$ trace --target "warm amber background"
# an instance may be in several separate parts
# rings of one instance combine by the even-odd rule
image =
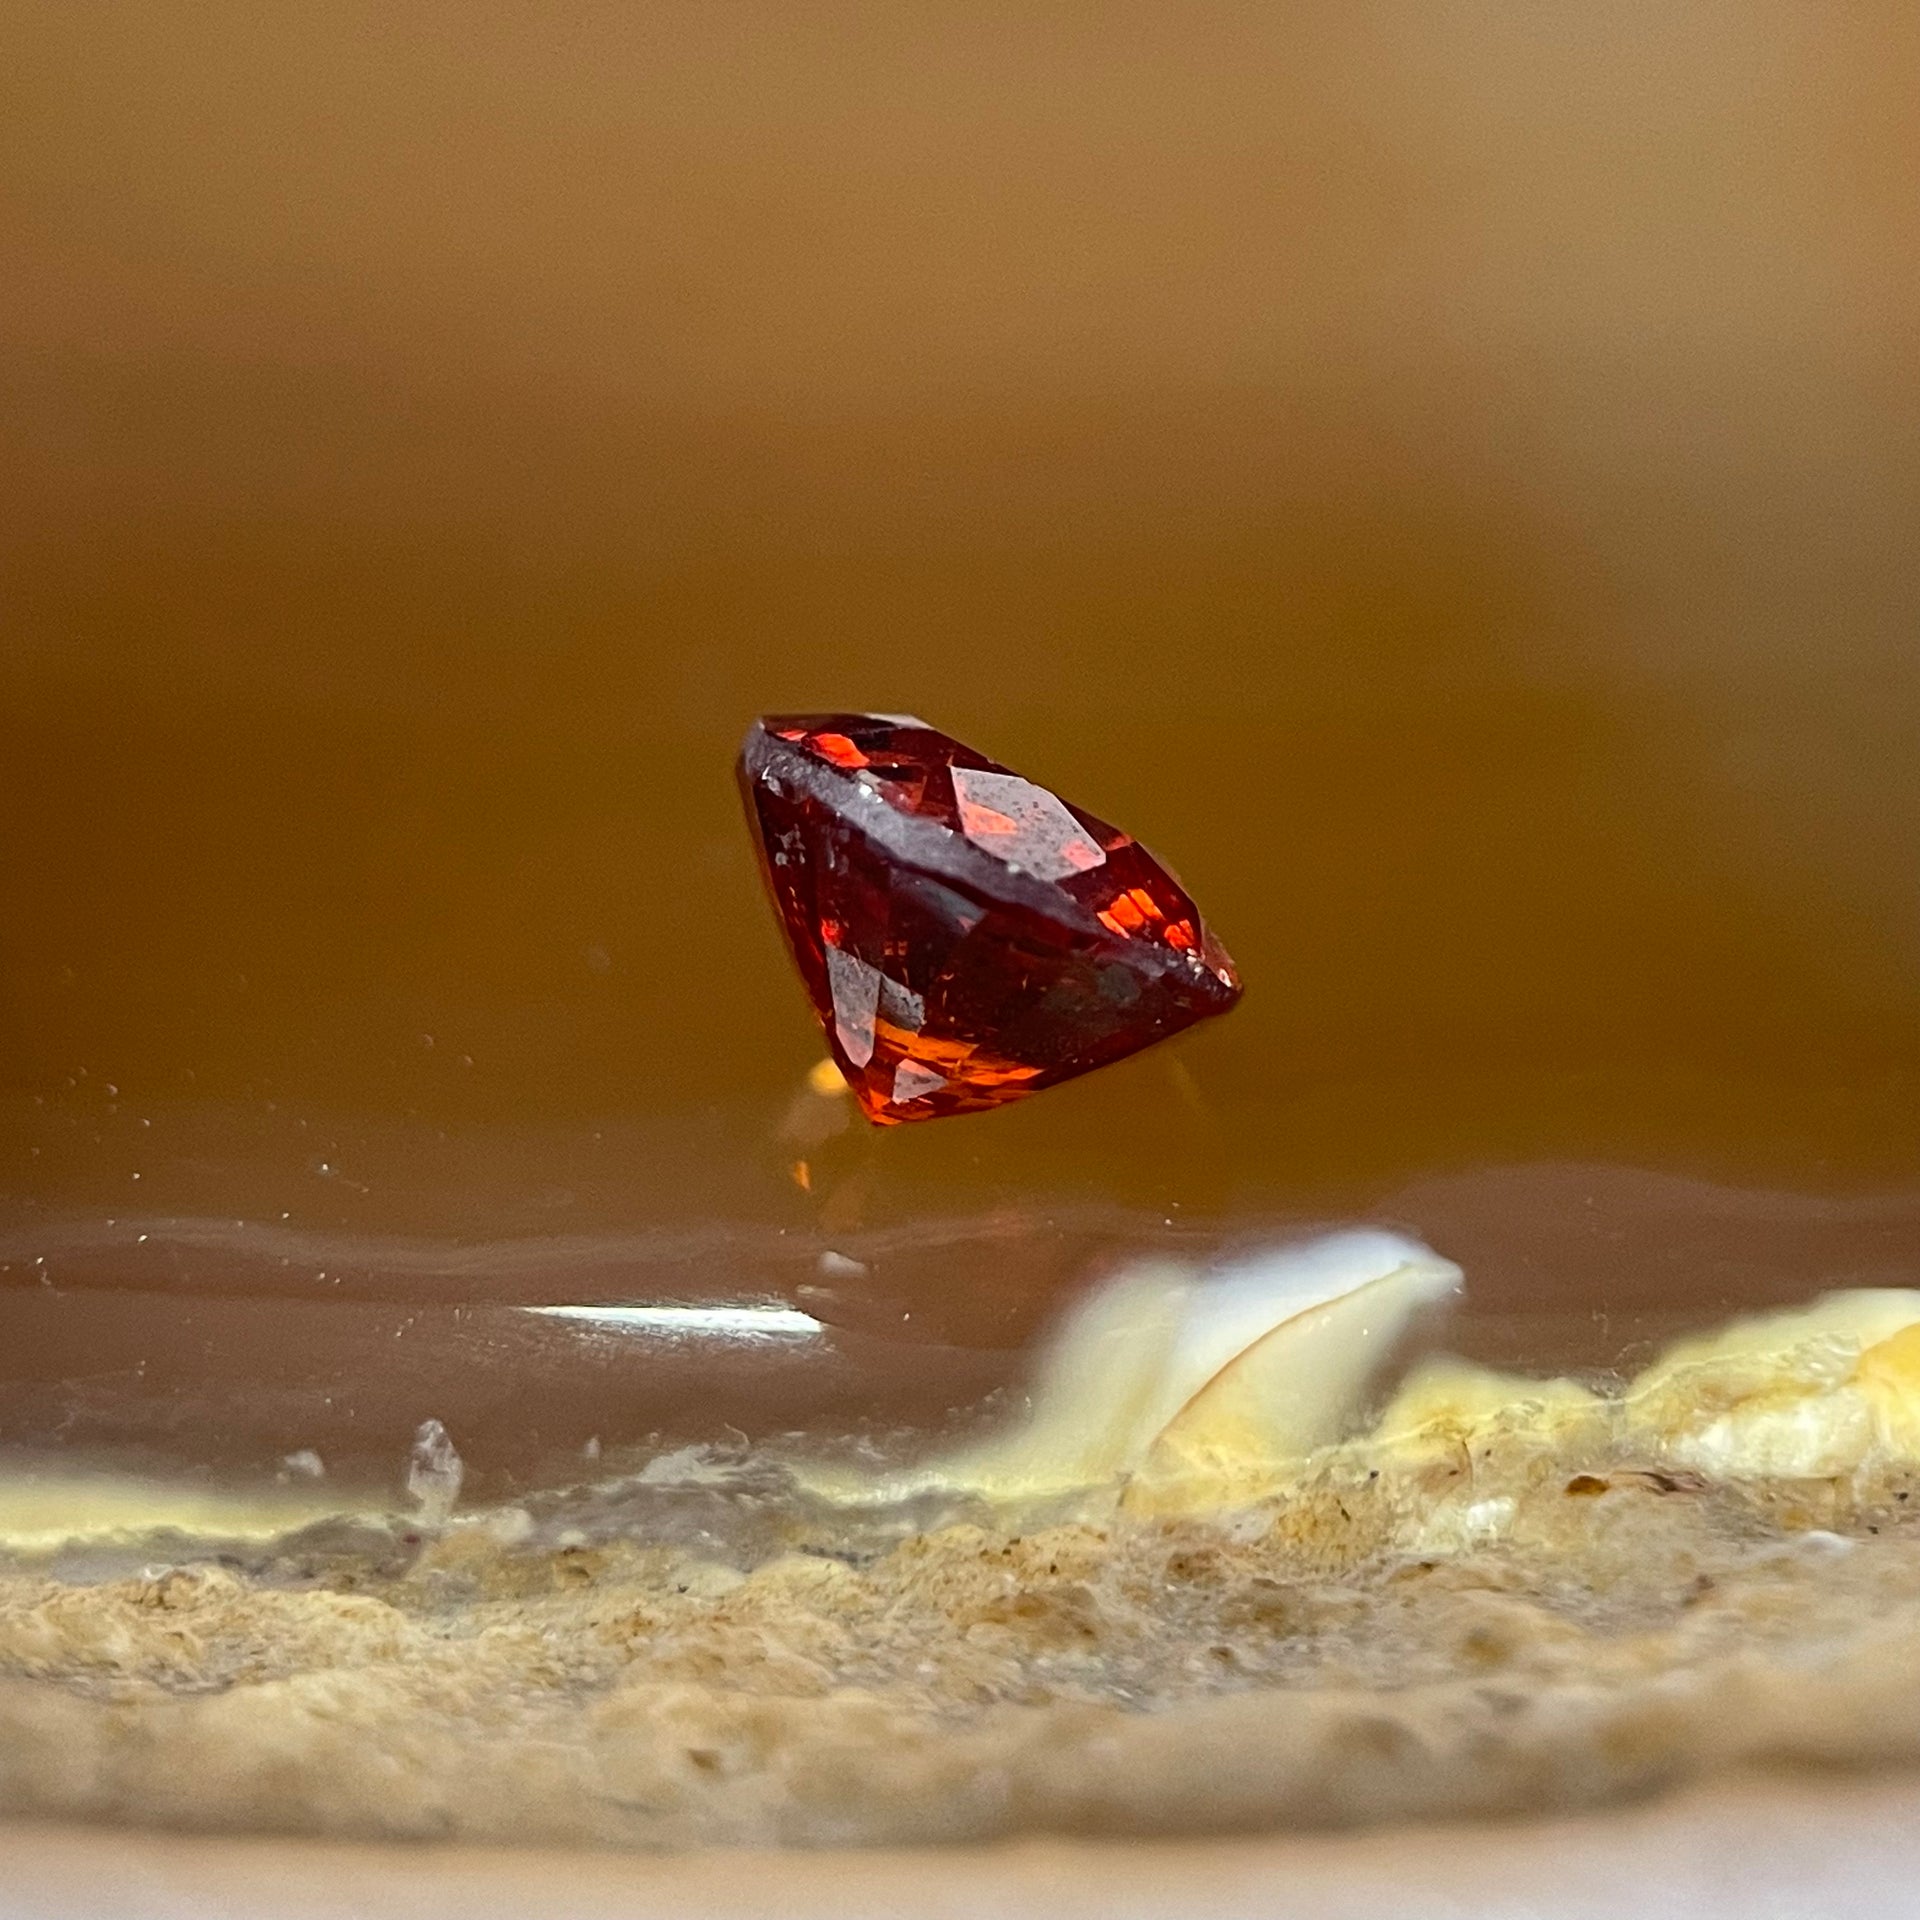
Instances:
[[[63,5],[10,9],[4,110],[4,803],[0,811],[0,1171],[17,1217],[139,1209],[477,1233],[803,1207],[772,1129],[815,1051],[756,884],[728,773],[744,720],[766,707],[910,707],[1137,831],[1181,869],[1244,966],[1245,1008],[1183,1047],[1192,1082],[1147,1058],[1010,1113],[828,1148],[828,1179],[941,1196],[1079,1184],[1192,1205],[1383,1190],[1422,1168],[1541,1156],[1608,1157],[1802,1185],[1908,1179],[1920,1164],[1920,657],[1914,10],[1886,4],[978,6],[612,4]]]

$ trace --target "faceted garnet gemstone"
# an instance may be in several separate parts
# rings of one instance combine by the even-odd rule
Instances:
[[[835,1060],[871,1121],[887,1125],[994,1107],[1113,1061],[1235,1005],[1241,990],[1234,967],[1175,878],[1130,837],[913,717],[842,714],[761,719],[749,731],[740,760],[741,786],[774,900]]]

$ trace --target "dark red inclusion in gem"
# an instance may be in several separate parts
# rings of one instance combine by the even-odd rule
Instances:
[[[869,1118],[884,1125],[994,1107],[1113,1061],[1233,1006],[1241,993],[1236,971],[1178,882],[1130,837],[914,718],[842,714],[761,719],[748,732],[738,772],[773,897],[834,1057]]]

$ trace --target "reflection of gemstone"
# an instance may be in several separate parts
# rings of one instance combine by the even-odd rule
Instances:
[[[1119,1058],[1232,1006],[1241,992],[1233,966],[1176,880],[1131,838],[919,721],[900,716],[843,715],[763,719],[748,732],[739,773],[771,891],[835,1059],[870,1119],[885,1124],[993,1107]]]

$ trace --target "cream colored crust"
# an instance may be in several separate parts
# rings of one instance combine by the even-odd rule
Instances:
[[[1749,1762],[1873,1765],[1920,1759],[1920,1523],[1911,1519],[1920,1317],[1912,1297],[1848,1296],[1674,1350],[1617,1396],[1437,1362],[1412,1376],[1370,1433],[1289,1464],[1252,1458],[1139,1491],[1111,1486],[1076,1521],[1025,1530],[955,1525],[912,1536],[860,1565],[830,1557],[828,1537],[795,1530],[792,1550],[747,1572],[638,1545],[541,1546],[510,1515],[448,1527],[397,1570],[333,1563],[320,1587],[294,1558],[266,1553],[251,1573],[191,1565],[89,1587],[19,1569],[0,1583],[0,1811],[196,1827],[629,1846],[874,1844],[989,1838],[1037,1830],[1168,1834],[1464,1815],[1603,1802]]]

